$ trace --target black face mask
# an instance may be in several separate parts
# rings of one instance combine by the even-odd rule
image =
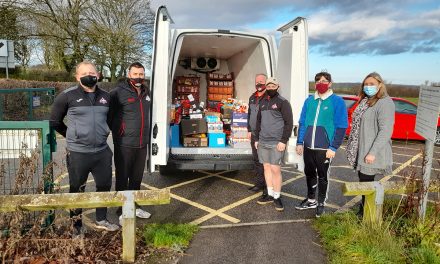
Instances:
[[[97,84],[97,80],[98,81],[96,76],[88,75],[80,78],[80,83],[84,86],[91,88],[92,88]]]
[[[133,86],[137,87],[141,87],[144,81],[144,79],[142,78],[130,78],[130,81]]]
[[[265,84],[258,83],[257,85],[256,83],[256,88],[258,92],[261,92],[265,90],[266,88]]]
[[[270,98],[271,96],[271,98],[276,96],[278,94],[278,90],[276,89],[274,90],[270,89],[266,89],[266,93]]]

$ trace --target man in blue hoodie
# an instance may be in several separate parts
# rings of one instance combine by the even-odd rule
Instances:
[[[308,97],[303,106],[299,122],[299,134],[297,140],[297,144],[296,151],[298,155],[304,155],[305,171],[308,191],[307,198],[294,208],[301,210],[316,208],[316,217],[320,217],[324,212],[324,207],[328,192],[328,177],[330,173],[330,165],[332,160],[335,156],[336,151],[340,146],[343,140],[348,123],[347,110],[343,99],[335,94],[331,89],[332,82],[331,75],[326,72],[321,72],[315,75],[315,86],[316,90],[315,94]],[[318,186],[318,202],[315,198],[316,189]]]

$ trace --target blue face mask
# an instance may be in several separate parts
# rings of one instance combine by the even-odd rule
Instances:
[[[364,86],[363,89],[364,93],[369,97],[371,97],[375,95],[378,91],[377,86]]]

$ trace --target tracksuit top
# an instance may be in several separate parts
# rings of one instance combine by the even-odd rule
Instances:
[[[303,145],[311,149],[329,149],[336,151],[342,143],[348,123],[347,111],[344,100],[330,91],[321,99],[315,91],[315,95],[311,95],[306,99],[302,109],[299,124],[299,134],[297,140],[297,145]]]
[[[94,98],[93,102],[87,92],[80,86],[75,86],[62,91],[56,98],[52,107],[50,122],[50,126],[66,138],[67,149],[74,152],[89,153],[99,152],[107,148],[107,138],[110,132],[107,122],[107,115],[109,110],[110,98],[109,93],[96,87],[94,94]],[[67,126],[62,120],[67,116]]]
[[[128,80],[121,81],[110,93],[111,100],[108,123],[111,128],[114,144],[125,147],[140,148],[146,147],[149,143],[150,131],[150,114],[151,100],[148,88],[142,84],[141,89],[141,93],[138,95],[136,90],[131,85]]]
[[[251,132],[253,137],[255,137],[255,131],[256,129],[258,112],[260,107],[260,104],[266,93],[262,93],[264,94],[260,96],[257,96],[256,92],[250,96],[248,106],[249,107],[248,112],[248,131]]]
[[[293,116],[290,103],[284,98],[278,94],[274,97],[264,96],[260,104],[260,109],[257,116],[256,133],[256,138],[259,143],[270,145],[276,145],[280,142],[286,144],[291,135],[293,127]]]

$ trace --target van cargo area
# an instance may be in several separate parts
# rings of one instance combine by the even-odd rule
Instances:
[[[176,80],[185,76],[191,76],[198,77],[198,91],[192,93],[197,100],[204,103],[207,108],[212,107],[213,100],[221,101],[221,98],[212,98],[208,90],[215,88],[209,78],[216,74],[223,77],[229,76],[231,79],[225,79],[225,85],[219,85],[215,81],[215,87],[230,87],[231,97],[246,104],[251,94],[255,92],[255,75],[259,73],[271,75],[271,64],[269,40],[262,37],[229,33],[211,32],[181,32],[177,42],[182,45],[176,45],[174,52],[170,54],[175,57],[173,77],[174,81],[172,96],[176,99]],[[183,144],[171,144],[169,164],[172,160],[180,160],[184,163],[192,162],[191,166],[194,170],[194,162],[202,161],[200,168],[216,170],[252,168],[252,150],[248,141],[247,146],[239,148],[230,146],[227,141],[221,146],[209,144],[209,146],[199,147]],[[194,65],[198,58],[210,58],[215,59],[215,65],[207,65],[204,69],[202,65]],[[235,168],[231,168],[231,161],[237,163]],[[214,163],[208,164],[204,161],[217,161]],[[213,140],[209,136],[210,143]]]

